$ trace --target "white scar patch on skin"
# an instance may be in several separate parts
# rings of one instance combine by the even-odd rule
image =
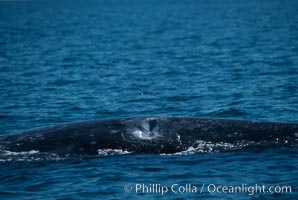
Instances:
[[[137,122],[133,121],[127,121],[126,123],[127,127],[128,125],[127,132],[131,134],[132,138],[130,139],[135,139],[148,140],[156,139],[162,136],[160,135],[159,130],[159,126],[156,120],[158,120],[155,118],[147,118]]]

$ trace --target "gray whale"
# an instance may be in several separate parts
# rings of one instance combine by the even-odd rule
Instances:
[[[298,130],[298,123],[292,123],[264,122],[218,119],[194,118],[164,117],[137,117],[135,118],[126,118],[97,120],[65,124],[31,130],[20,133],[4,135],[0,135],[0,150],[19,152],[35,150],[41,152],[54,153],[59,155],[80,154],[97,154],[98,149],[118,149],[125,150],[137,153],[176,153],[197,145],[199,141],[205,141],[210,143],[253,144],[274,146],[286,146],[293,147],[297,146]]]

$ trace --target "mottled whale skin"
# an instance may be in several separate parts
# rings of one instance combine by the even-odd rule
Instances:
[[[183,151],[201,141],[230,143],[249,142],[269,142],[281,144],[287,146],[297,146],[298,124],[294,123],[262,122],[219,119],[191,118],[166,117],[138,117],[134,118],[126,118],[97,120],[65,124],[32,130],[26,131],[21,133],[5,135],[0,136],[0,149],[15,152],[29,151],[33,150],[50,153],[61,154],[97,154],[98,149],[118,149],[125,150],[137,153],[173,153]]]

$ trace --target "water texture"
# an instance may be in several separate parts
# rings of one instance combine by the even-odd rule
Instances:
[[[250,0],[210,0],[75,0],[71,1],[45,0],[32,1],[0,1],[0,134],[6,134],[43,126],[85,120],[121,117],[158,116],[202,117],[287,122],[298,123],[298,2],[294,0]],[[24,152],[26,159],[0,162],[0,199],[155,199],[160,197],[164,199],[189,199],[193,198],[212,199],[298,199],[298,164],[297,148],[276,148],[247,150],[228,152],[197,152],[192,155],[139,155],[110,151],[101,152],[98,158],[54,159],[39,161],[35,157],[37,152]],[[204,184],[238,185],[245,184],[290,185],[293,190],[291,194],[211,194],[205,191],[201,194],[137,194],[123,191],[124,185],[137,183],[182,184],[190,183],[199,185]],[[6,152],[14,159],[12,152]]]

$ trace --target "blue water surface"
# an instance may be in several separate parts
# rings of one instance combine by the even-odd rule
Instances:
[[[37,127],[84,120],[123,117],[150,116],[170,116],[224,118],[298,123],[298,1],[292,0],[210,0],[75,0],[71,1],[45,0],[33,0],[31,1],[0,1],[0,135],[17,132]],[[274,148],[227,152],[200,153],[193,155],[128,155],[101,156],[94,158],[81,158],[65,160],[53,159],[46,161],[34,158],[34,152],[28,153],[24,160],[0,162],[0,199],[189,199],[193,198],[212,199],[298,199],[298,167],[297,147],[294,148]],[[248,184],[287,185],[292,187],[291,194],[235,194],[209,193],[205,190],[201,193],[140,194],[133,191],[125,193],[124,186],[134,187],[136,183],[168,185],[190,183],[199,187],[203,184],[234,185]]]

